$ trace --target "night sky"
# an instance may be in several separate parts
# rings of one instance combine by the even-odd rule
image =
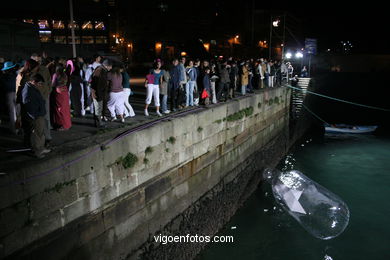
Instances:
[[[354,44],[353,52],[358,53],[390,53],[389,28],[389,16],[387,8],[382,8],[374,2],[364,2],[364,4],[352,4],[348,6],[339,6],[335,5],[321,6],[314,8],[303,10],[292,10],[304,19],[304,32],[307,37],[319,38],[319,47],[323,49],[328,48],[332,48],[342,40],[349,40]]]
[[[373,53],[390,54],[389,27],[389,15],[386,7],[378,1],[353,2],[349,3],[345,1],[317,1],[305,2],[297,1],[293,2],[242,0],[235,1],[211,0],[178,1],[174,0],[150,0],[146,1],[118,0],[123,19],[128,20],[128,24],[135,23],[146,25],[147,30],[161,32],[161,28],[168,32],[163,32],[168,38],[170,25],[179,21],[188,24],[190,32],[190,26],[199,27],[199,21],[195,18],[213,16],[217,13],[220,20],[216,28],[211,28],[209,32],[216,32],[228,35],[244,27],[242,18],[249,15],[243,10],[244,6],[256,5],[256,9],[270,10],[276,13],[287,12],[301,20],[302,26],[299,40],[303,43],[305,37],[317,38],[320,50],[334,49],[342,47],[340,41],[350,41],[353,45],[352,53]],[[51,13],[66,10],[68,5],[68,0],[57,1],[55,6],[52,1],[42,0],[36,1],[8,2],[3,4],[5,18],[11,18],[14,13],[36,12]],[[74,0],[75,14],[94,11],[99,4],[104,3],[104,0]],[[161,3],[169,8],[165,12],[164,21],[155,21],[152,17],[155,13],[161,11]],[[134,18],[134,15],[141,15],[142,19]],[[99,12],[104,12],[108,9],[100,8]],[[264,35],[269,34],[268,30]],[[148,21],[151,25],[147,26]]]

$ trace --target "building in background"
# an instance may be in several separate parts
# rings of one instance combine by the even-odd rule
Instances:
[[[12,27],[25,28],[22,33],[29,38],[29,42],[34,41],[35,43],[25,48],[26,43],[19,36],[12,41],[7,40],[4,34],[0,34],[0,42],[2,47],[2,51],[11,56],[28,55],[31,51],[38,52],[44,51],[51,56],[62,56],[71,57],[72,53],[72,49],[71,45],[72,41],[71,29],[74,28],[76,49],[78,55],[86,56],[90,56],[96,53],[111,53],[115,40],[110,38],[111,32],[111,28],[115,28],[115,1],[111,0],[103,0],[99,1],[95,0],[73,0],[74,21],[70,21],[70,14],[69,1],[41,1],[37,4],[26,3],[24,7],[19,7],[11,4],[3,15],[3,19],[0,23],[1,28],[11,28]]]

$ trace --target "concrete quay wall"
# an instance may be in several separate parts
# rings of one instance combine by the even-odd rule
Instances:
[[[158,123],[142,130],[126,134],[105,146],[99,144],[26,167],[22,165],[12,173],[0,178],[0,257],[36,259],[135,259],[139,257],[153,259],[173,251],[187,259],[193,258],[203,245],[193,245],[168,249],[157,245],[151,241],[154,234],[162,231],[176,233],[186,230],[212,235],[225,223],[260,181],[260,170],[266,166],[275,164],[288,148],[288,132],[290,92],[287,88],[275,88],[180,117]],[[58,167],[56,171],[46,171]],[[222,210],[229,204],[229,209]],[[216,218],[212,218],[211,213],[215,214]]]

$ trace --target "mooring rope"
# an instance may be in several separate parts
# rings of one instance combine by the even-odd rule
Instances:
[[[302,103],[302,106],[315,117],[327,125],[331,125],[328,123],[312,111]]]

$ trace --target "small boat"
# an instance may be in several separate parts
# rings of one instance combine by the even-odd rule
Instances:
[[[358,126],[342,124],[336,124],[328,125],[330,124],[325,124],[325,132],[332,133],[340,133],[359,134],[371,133],[374,132],[377,128],[379,126]]]

